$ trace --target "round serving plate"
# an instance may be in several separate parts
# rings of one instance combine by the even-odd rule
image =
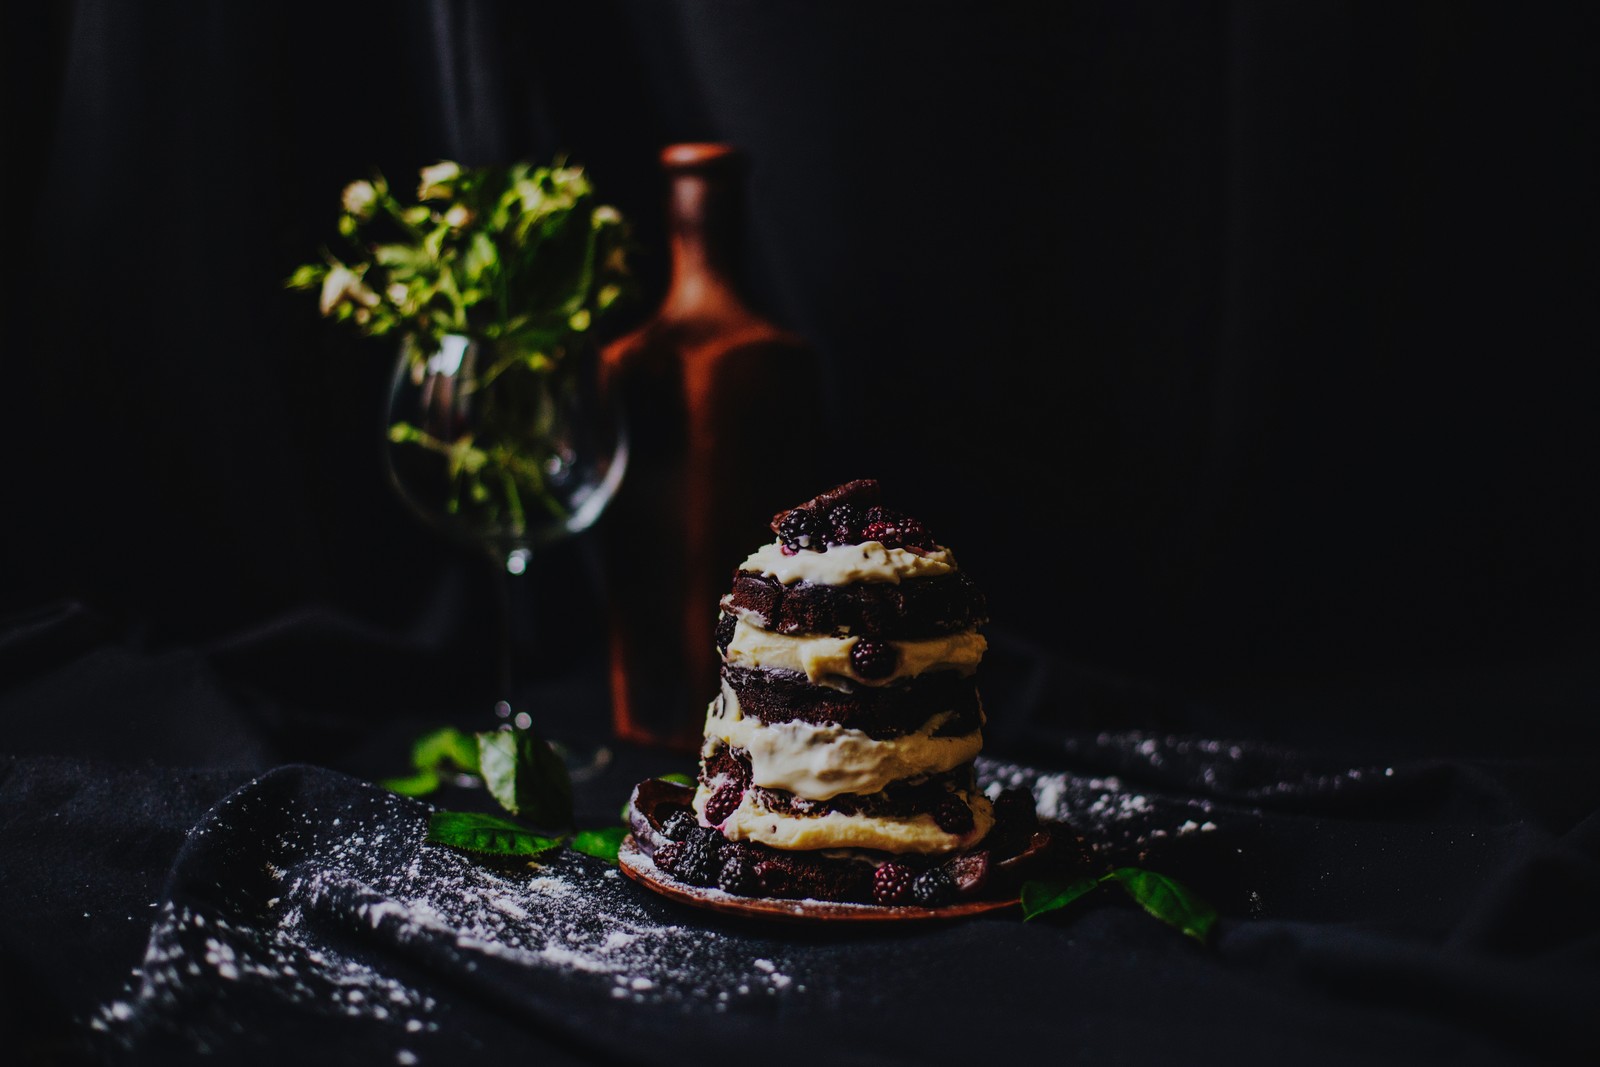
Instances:
[[[679,881],[656,866],[631,833],[625,837],[619,851],[619,865],[625,875],[664,897],[683,904],[724,914],[781,921],[810,922],[872,922],[953,920],[1014,907],[1020,903],[1016,896],[964,901],[941,907],[893,906],[739,896],[711,887],[701,887]]]

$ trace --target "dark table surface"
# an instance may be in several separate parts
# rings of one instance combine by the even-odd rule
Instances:
[[[1581,698],[1589,676],[1579,664],[1339,692],[1283,690],[1167,708],[1103,679],[1001,632],[992,636],[986,780],[1031,785],[1042,814],[1070,824],[1106,862],[1134,863],[1178,877],[1222,914],[1204,946],[1107,891],[1030,922],[1009,911],[949,924],[867,929],[751,923],[662,901],[599,859],[567,853],[537,867],[488,863],[420,842],[428,805],[480,805],[482,793],[452,789],[425,802],[395,796],[372,782],[404,768],[408,740],[434,725],[483,726],[469,709],[449,714],[408,681],[414,651],[374,648],[349,621],[312,612],[206,646],[152,646],[65,602],[5,621],[0,672],[0,914],[0,1045],[35,1063],[457,1063],[469,1055],[557,1062],[929,1063],[1052,1057],[1077,1063],[1595,1063],[1600,1043],[1593,1007],[1600,983],[1600,765],[1590,730],[1535,736],[1516,725],[1532,701]],[[611,826],[635,781],[690,766],[686,755],[619,745],[606,772],[578,786],[579,825]],[[538,679],[534,707],[560,708],[568,735],[605,733],[603,664],[578,658]],[[1375,742],[1371,722],[1424,700],[1490,727],[1434,743],[1396,728]],[[1269,704],[1306,725],[1292,741],[1253,727]],[[328,646],[361,668],[359,679],[326,675]]]

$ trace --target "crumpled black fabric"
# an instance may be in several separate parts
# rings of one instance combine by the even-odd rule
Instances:
[[[1183,878],[1223,913],[1211,945],[1202,948],[1109,890],[1030,923],[1009,912],[951,924],[865,930],[746,923],[660,900],[601,861],[569,853],[538,869],[486,862],[421,842],[427,808],[354,777],[308,765],[278,767],[231,793],[194,826],[171,868],[138,975],[84,1021],[96,1056],[113,1063],[458,1062],[467,1054],[543,1062],[962,1063],[1030,1053],[1076,1063],[1579,1063],[1600,1053],[1592,1011],[1599,973],[1600,767],[1583,757],[1544,766],[1425,760],[1360,765],[1255,744],[1127,732],[1062,738],[1057,770],[984,759],[986,782],[1031,785],[1044,815],[1067,817],[1103,863],[1138,863]]]
[[[304,658],[247,641],[261,669],[242,671],[236,654],[119,640],[91,615],[75,609],[14,621],[0,641],[0,716],[10,748],[0,765],[0,1046],[26,1063],[455,1063],[467,1058],[551,1062],[968,1063],[1046,1054],[1067,1063],[1592,1063],[1600,1054],[1592,1007],[1599,989],[1600,757],[1584,743],[1507,749],[1399,743],[1366,729],[1334,742],[1275,743],[1210,726],[1240,720],[1234,711],[1078,684],[1058,685],[1002,647],[983,770],[990,784],[1029,784],[1044,815],[1067,820],[1102,864],[1137,863],[1182,879],[1222,913],[1212,944],[1202,948],[1108,889],[1032,923],[1004,913],[949,925],[847,930],[740,922],[660,900],[590,857],[564,856],[541,869],[486,863],[418,842],[426,807],[371,784],[404,766],[407,744],[440,708],[382,655],[332,692],[300,669]],[[615,763],[576,791],[580,826],[607,825],[641,777],[686,768],[689,757],[617,746]],[[566,725],[604,726],[602,665],[581,661],[542,681],[536,698]],[[1137,699],[1144,728],[1083,731],[1071,725]],[[482,792],[458,789],[435,798],[444,807],[484,805]],[[1411,716],[1438,720],[1439,696]]]

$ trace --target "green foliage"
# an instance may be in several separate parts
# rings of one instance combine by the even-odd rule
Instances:
[[[572,788],[567,767],[549,744],[528,730],[505,728],[471,734],[447,726],[422,735],[412,748],[413,774],[384,780],[381,785],[408,796],[424,796],[440,787],[442,774],[450,770],[477,774],[492,797],[513,819],[476,812],[434,811],[430,815],[425,841],[485,855],[507,857],[538,857],[563,847],[614,863],[627,830],[623,825],[578,831],[574,830]]]
[[[1168,876],[1141,868],[1123,867],[1111,871],[1106,877],[1116,882],[1147,912],[1203,943],[1207,941],[1218,917],[1217,912],[1189,889]]]
[[[1119,867],[1098,876],[1086,876],[1065,881],[1049,880],[1029,881],[1022,886],[1021,897],[1024,922],[1060,910],[1106,884],[1117,884],[1150,915],[1172,926],[1203,944],[1207,942],[1218,918],[1216,910],[1188,888],[1169,876],[1154,871],[1133,867]]]
[[[586,830],[575,833],[568,844],[576,851],[612,862],[617,860],[621,844],[627,833],[626,827],[617,826],[594,830]]]
[[[486,787],[503,809],[538,826],[551,829],[570,829],[573,819],[573,796],[569,772],[560,756],[543,740],[527,729],[508,729],[477,733],[479,767]]]
[[[1076,900],[1099,887],[1101,880],[1095,877],[1084,877],[1069,881],[1028,881],[1023,885],[1021,893],[1021,904],[1025,921],[1064,908]]]
[[[560,397],[572,394],[580,367],[594,356],[596,329],[632,291],[629,227],[616,208],[600,203],[584,169],[572,165],[535,166],[527,162],[474,168],[445,160],[421,169],[414,202],[401,200],[381,172],[344,187],[334,241],[317,261],[296,266],[284,283],[291,289],[317,292],[321,314],[370,337],[397,336],[417,395],[432,396],[433,376],[448,377],[451,395],[475,410],[470,425],[454,419],[438,426],[414,411],[422,426],[396,415],[388,438],[407,458],[408,470],[436,485],[447,513],[520,536],[542,511],[563,522],[569,515],[545,475],[564,447],[555,423]],[[464,364],[461,356],[470,342],[474,356]]]
[[[378,784],[394,792],[413,797],[427,796],[442,786],[442,774],[452,770],[472,774],[478,773],[479,766],[477,741],[475,737],[452,727],[444,727],[425,734],[414,742],[411,755],[413,774],[385,779]]]
[[[512,341],[505,349],[525,354],[521,358],[557,361],[574,335],[588,332],[631,291],[629,227],[616,208],[599,203],[586,171],[576,166],[536,166],[527,162],[473,168],[443,160],[420,170],[414,201],[401,200],[381,172],[345,186],[336,223],[338,241],[323,250],[321,260],[297,266],[285,282],[290,288],[318,292],[320,313],[372,337],[401,333],[413,336],[424,353],[436,351],[445,335]]]
[[[512,821],[492,815],[470,812],[434,811],[430,816],[425,841],[488,855],[526,857],[536,857],[560,848],[563,842],[562,838],[539,835]]]

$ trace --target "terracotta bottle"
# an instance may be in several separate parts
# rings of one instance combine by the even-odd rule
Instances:
[[[597,526],[607,589],[613,731],[621,740],[691,752],[699,747],[706,706],[718,691],[719,656],[714,641],[719,602],[744,556],[773,536],[767,524],[775,512],[814,493],[821,418],[817,357],[805,341],[752,310],[741,293],[738,263],[743,237],[744,157],[729,144],[673,144],[663,149],[671,278],[660,306],[643,324],[605,348],[602,360],[602,382],[621,391],[629,427],[629,462],[617,494]]]

